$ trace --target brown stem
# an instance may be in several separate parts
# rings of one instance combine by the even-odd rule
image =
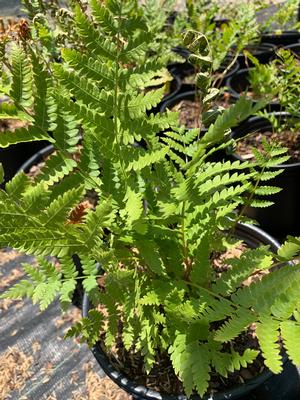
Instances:
[[[221,82],[225,76],[232,67],[237,60],[239,54],[237,53],[236,53],[232,60],[222,73],[218,75],[214,81],[212,86],[218,88]]]

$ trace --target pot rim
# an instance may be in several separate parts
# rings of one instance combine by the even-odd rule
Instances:
[[[300,38],[300,33],[298,30],[294,29],[295,30],[278,30],[281,32],[277,33],[276,34],[276,30],[272,31],[268,31],[262,32],[261,37],[272,37],[289,36],[299,36]]]
[[[138,385],[124,374],[116,370],[110,362],[106,354],[98,343],[91,348],[91,351],[103,370],[116,384],[127,392],[141,400],[189,400],[184,394],[175,395],[161,394],[155,390],[149,389],[142,385]],[[264,372],[251,379],[245,383],[240,385],[234,385],[231,389],[218,393],[201,397],[197,395],[193,395],[189,398],[192,400],[225,400],[226,398],[234,400],[240,395],[249,393],[252,390],[270,378],[273,374],[268,368]],[[280,246],[279,242],[270,235],[258,227],[257,226],[241,223],[237,223],[237,229],[245,240],[255,239],[264,244],[269,244],[272,251],[276,251]],[[82,311],[82,317],[88,317],[88,312],[91,307],[87,294],[84,292]],[[283,361],[284,365],[287,361],[287,357],[284,356]],[[244,391],[246,387],[248,390]]]
[[[39,160],[53,152],[54,148],[54,146],[52,145],[48,145],[38,151],[26,161],[18,168],[17,173],[22,171],[26,173],[36,162],[39,162]]]
[[[244,126],[249,126],[254,123],[258,123],[260,122],[263,126],[267,127],[262,129],[268,129],[271,125],[270,121],[267,119],[261,116],[254,116],[249,118],[240,125],[234,128],[231,133],[231,138],[232,136],[233,138],[237,131],[241,131],[246,127]],[[291,171],[291,170],[298,169],[300,168],[300,160],[299,162],[288,164],[279,164],[275,166],[271,167],[271,169],[283,169]],[[287,112],[283,112],[277,111],[279,112],[272,112],[267,114],[272,114],[276,116],[282,116],[286,118],[289,118],[293,116]],[[232,156],[238,160],[241,161],[245,161],[243,158],[236,153],[233,153]]]
[[[188,66],[191,70],[191,73],[186,76],[193,75],[191,74],[195,73],[193,65],[186,60],[183,62],[177,62],[169,63],[167,67],[169,71],[173,76],[178,75],[182,81],[180,70],[182,68],[188,68]],[[237,59],[234,63],[230,69],[226,74],[223,79],[224,82],[237,72],[239,70],[240,66],[239,60]],[[224,60],[228,59],[232,59],[233,58],[228,55],[227,55]]]
[[[264,50],[262,52],[270,53],[269,52],[271,53],[276,50],[277,46],[274,44],[266,42],[258,42],[260,43],[255,43],[246,45],[245,48],[243,48],[241,54],[240,52],[239,57],[244,57],[243,52],[244,49],[246,48],[254,49],[256,48]]]
[[[284,46],[283,49],[289,50],[293,50],[295,48],[299,48],[299,52],[300,50],[300,40],[299,42]]]
[[[173,103],[175,102],[175,104],[185,98],[191,96],[195,96],[196,92],[196,90],[192,90],[181,93],[178,93],[171,98],[164,100],[160,108],[160,113],[165,112],[166,110],[174,105]]]

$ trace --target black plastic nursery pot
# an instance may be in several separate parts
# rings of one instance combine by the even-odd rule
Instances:
[[[232,76],[240,69],[240,65],[238,60],[237,60],[227,72],[222,79],[218,81],[217,87],[220,87],[225,85],[227,80],[228,79]],[[217,72],[216,73],[222,74],[232,60],[230,56],[227,56]]]
[[[38,151],[44,148],[44,147],[50,143],[46,141],[39,141],[35,142],[29,142],[12,145],[6,148],[0,148],[0,162],[3,166],[5,174],[4,178],[4,182],[9,181],[17,172],[21,168],[22,164],[28,160],[31,157]]]
[[[285,360],[283,373],[275,375],[268,370],[242,384],[222,392],[205,396],[201,398],[195,394],[189,398],[192,400],[290,400],[299,400],[300,392],[300,385],[299,376],[296,368],[289,362]],[[109,360],[105,352],[98,343],[92,349],[92,353],[103,370],[117,385],[123,389],[135,399],[146,400],[187,400],[186,396],[182,394],[177,394],[171,395],[160,393],[134,382],[134,377],[128,377],[114,367]],[[254,248],[262,244],[269,245],[272,251],[277,251],[279,244],[275,239],[257,227],[238,223],[235,234],[249,246]],[[89,309],[92,308],[88,298],[84,293],[82,315],[87,318]]]
[[[49,144],[46,146],[44,145],[42,149],[37,150],[33,155],[20,165],[20,166],[16,172],[22,171],[26,173],[28,173],[31,168],[35,165],[37,165],[43,161],[44,161],[46,157],[50,155],[54,150],[54,149],[53,145]]]
[[[265,64],[269,62],[275,55],[276,46],[274,44],[268,43],[261,43],[257,44],[249,45],[244,48],[255,57],[256,57],[261,64]],[[243,52],[239,54],[238,59],[239,64],[241,69],[253,66],[253,64],[250,60],[249,58],[246,58],[244,52]]]
[[[186,48],[182,46],[176,46],[172,48],[172,51],[177,54],[186,59],[188,59],[189,55],[190,55],[190,51]]]
[[[194,84],[184,83],[184,79],[195,74],[195,69],[193,65],[187,61],[183,63],[172,63],[168,65],[168,69],[173,76],[179,78],[181,82],[180,89],[177,93],[182,93],[191,90]],[[219,87],[224,85],[228,78],[229,78],[233,75],[239,70],[240,66],[237,60],[230,69],[218,83]],[[226,61],[221,67],[218,73],[222,73],[228,64]]]
[[[238,71],[233,75],[227,79],[226,84],[227,87],[231,95],[231,98],[237,101],[241,96],[243,93],[247,92],[250,87],[249,78],[249,68],[245,68]],[[276,111],[280,111],[281,107],[279,102],[273,101],[272,100],[265,108],[270,112]],[[253,103],[257,103],[257,100],[253,100],[252,99]]]
[[[300,56],[300,42],[297,43],[293,44],[292,44],[284,47],[284,49],[290,50],[292,52],[297,56]]]
[[[266,32],[261,35],[261,43],[265,43],[265,42],[273,44],[277,46],[285,46],[296,43],[299,41],[300,37],[300,32],[296,30],[284,31],[277,30],[279,31],[271,32]]]
[[[287,234],[296,235],[300,235],[300,214],[299,209],[300,187],[300,162],[297,163],[277,165],[271,169],[276,170],[283,169],[283,172],[278,176],[267,182],[268,185],[281,187],[282,191],[274,195],[268,196],[268,200],[275,202],[272,206],[265,208],[249,208],[246,212],[248,216],[257,220],[262,228],[279,238],[284,238]],[[272,125],[267,119],[260,117],[252,117],[233,130],[232,135],[235,138],[240,138],[252,132],[262,132],[272,131]],[[280,117],[284,120],[290,116],[286,113],[274,113],[278,118]],[[244,160],[236,153],[230,156],[235,159]]]
[[[196,92],[195,90],[191,90],[189,91],[183,92],[178,94],[170,99],[168,99],[161,104],[160,112],[162,113],[166,111],[168,109],[170,110],[177,104],[181,101],[183,100],[187,100],[194,101],[195,99]]]

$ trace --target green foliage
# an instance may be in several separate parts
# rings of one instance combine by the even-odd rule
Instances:
[[[26,55],[24,50],[18,45],[13,46],[11,55],[12,59],[12,82],[10,94],[11,99],[17,104],[24,107],[30,107],[32,102],[32,71],[30,63]]]
[[[268,19],[263,23],[261,27],[261,31],[275,31],[275,33],[280,34],[282,31],[287,30],[299,29],[299,23],[297,20],[297,15],[299,4],[298,0],[288,0],[278,6],[278,10],[274,14],[270,15]]]
[[[163,58],[155,53],[159,47],[145,9],[130,1],[110,1],[100,2],[93,0],[89,12],[77,5],[72,10],[71,27],[81,47],[63,49],[61,64],[49,56],[49,48],[42,37],[37,42],[6,49],[6,62],[11,83],[7,105],[2,108],[2,113],[26,116],[29,126],[0,136],[0,147],[19,142],[46,138],[53,143],[53,152],[44,161],[39,174],[33,178],[19,172],[0,192],[0,247],[8,246],[38,257],[36,266],[24,265],[29,280],[22,280],[4,295],[10,298],[29,297],[44,310],[58,295],[63,310],[70,304],[77,280],[81,281],[95,309],[69,330],[67,337],[78,336],[92,346],[102,337],[108,352],[121,340],[127,351],[141,354],[144,360],[144,370],[149,373],[157,361],[159,353],[169,354],[174,371],[182,381],[187,395],[207,393],[211,374],[218,373],[224,377],[254,361],[260,352],[254,349],[234,350],[233,340],[244,333],[255,323],[258,327],[258,337],[266,364],[272,371],[279,373],[281,366],[277,340],[280,334],[292,361],[299,361],[299,355],[291,343],[299,334],[299,265],[284,265],[281,269],[272,267],[295,256],[299,249],[299,238],[290,238],[274,256],[267,246],[246,250],[241,256],[219,261],[226,271],[219,273],[212,262],[218,255],[237,247],[241,241],[234,234],[237,220],[236,208],[258,201],[255,195],[266,196],[277,191],[274,187],[266,185],[257,189],[255,182],[270,179],[275,175],[267,169],[286,158],[284,150],[264,143],[264,152],[255,154],[257,162],[215,161],[208,157],[218,149],[227,147],[230,129],[259,109],[264,103],[253,106],[251,101],[244,98],[220,115],[203,136],[199,129],[187,131],[179,127],[177,113],[155,114],[153,110],[162,99],[166,78]],[[192,52],[191,60],[201,68],[197,80],[203,104],[215,95],[211,88],[212,60],[207,37],[194,31],[187,31],[184,41]],[[74,253],[80,258],[83,272],[79,275],[72,260]],[[96,310],[101,303],[103,313]],[[151,49],[155,55],[148,58]]]
[[[249,82],[255,98],[266,98],[270,101],[276,99],[280,104],[283,109],[291,114],[296,118],[299,118],[299,88],[300,82],[299,78],[300,74],[299,56],[292,51],[283,49],[279,49],[277,53],[277,58],[267,64],[260,64],[254,56],[248,54],[249,59],[254,63],[254,67],[249,70]]]
[[[99,332],[103,329],[104,317],[102,314],[94,310],[90,310],[88,318],[83,318],[78,322],[69,330],[65,336],[66,339],[75,336],[81,336],[81,342],[87,342],[90,347],[91,347],[98,341],[99,337]]]

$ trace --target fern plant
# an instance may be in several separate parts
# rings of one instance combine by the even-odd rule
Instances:
[[[263,155],[257,154],[257,164],[250,162],[215,162],[207,160],[217,149],[228,146],[230,128],[257,110],[245,97],[218,117],[203,136],[197,128],[186,132],[178,126],[178,115],[172,112],[154,115],[150,111],[163,97],[163,89],[153,88],[152,80],[159,73],[161,65],[150,60],[132,68],[136,60],[143,57],[151,39],[143,16],[132,17],[132,4],[117,0],[98,1],[90,0],[88,12],[78,5],[74,5],[74,29],[82,44],[81,51],[67,48],[62,51],[62,63],[48,62],[38,44],[29,39],[22,45],[7,46],[3,59],[5,72],[11,79],[0,89],[10,100],[0,112],[7,115],[14,113],[26,116],[29,123],[28,128],[0,134],[0,146],[5,147],[18,142],[46,139],[53,143],[55,151],[46,161],[38,176],[30,177],[20,171],[0,192],[0,244],[37,256],[37,265],[22,265],[28,277],[9,289],[3,297],[15,298],[28,297],[43,310],[58,296],[64,310],[69,304],[79,278],[95,308],[68,332],[67,337],[79,336],[93,346],[101,337],[109,353],[120,339],[126,351],[140,354],[144,361],[144,372],[150,372],[160,352],[167,355],[188,396],[195,390],[200,396],[207,392],[211,375],[216,372],[223,377],[252,362],[262,353],[267,367],[276,373],[282,370],[282,362],[278,340],[280,336],[291,360],[299,365],[300,353],[294,342],[299,339],[299,265],[285,265],[281,268],[271,268],[293,258],[299,249],[300,238],[291,238],[275,255],[265,246],[245,251],[241,257],[227,260],[230,268],[221,275],[216,274],[211,265],[211,255],[236,246],[240,241],[232,235],[237,219],[235,209],[245,202],[244,193],[267,195],[279,189],[266,185],[258,187],[252,182],[269,180],[277,174],[267,169],[286,159],[284,149],[267,146]],[[261,349],[247,349],[241,354],[228,345],[255,323]],[[203,51],[207,50],[207,38],[188,31],[184,39],[199,65],[208,65]],[[199,90],[202,97],[210,95],[206,68],[199,77]],[[270,271],[248,287],[242,283],[258,271]],[[79,276],[71,257],[75,254],[81,259],[83,273]],[[88,192],[96,198],[92,206],[85,206]],[[159,134],[163,129],[167,138],[162,142]],[[147,149],[135,144],[142,140],[146,143]],[[267,206],[266,201],[252,203],[257,206]],[[101,274],[103,284],[99,286],[98,279]],[[99,262],[103,270],[100,275]]]
[[[258,60],[251,54],[247,53],[247,55],[254,65],[254,67],[249,70],[249,83],[253,92],[254,96],[258,98],[267,97],[272,100],[276,99],[279,103],[282,109],[292,114],[295,118],[299,117],[299,87],[300,65],[299,56],[290,50],[282,49],[277,50],[277,58],[267,64],[260,64]]]

